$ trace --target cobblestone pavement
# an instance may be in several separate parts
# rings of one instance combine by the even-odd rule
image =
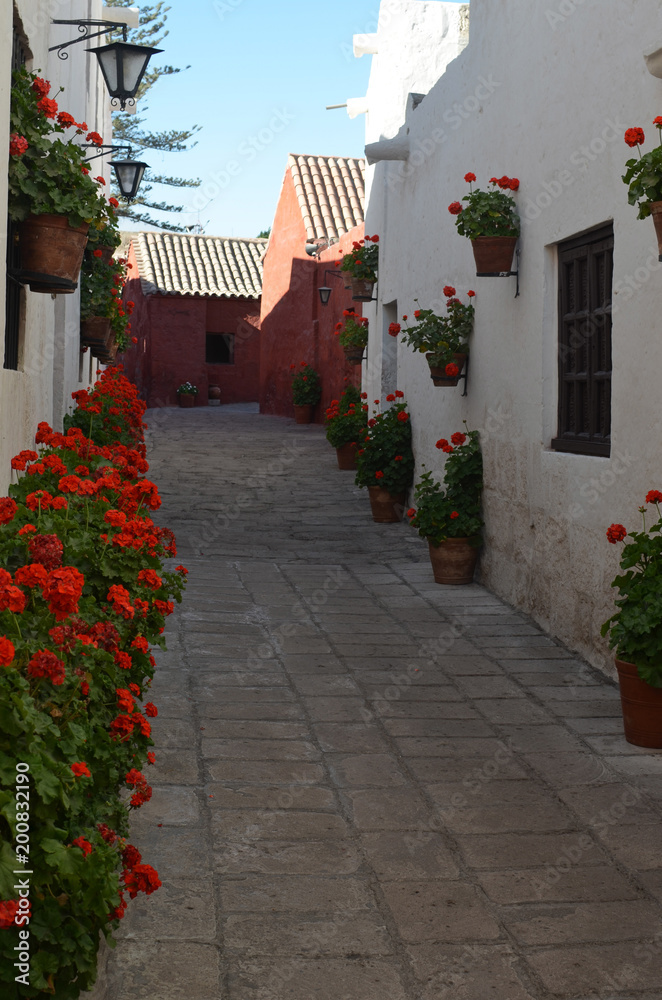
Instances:
[[[131,839],[161,874],[163,889],[131,903],[118,948],[110,957],[105,997],[110,1000],[547,1000],[553,997],[611,1000],[662,997],[662,756],[624,743],[617,690],[523,616],[477,585],[456,588],[434,585],[425,545],[407,525],[374,525],[366,494],[353,486],[353,473],[340,472],[321,428],[230,409],[154,410],[150,460],[164,499],[161,520],[177,532],[180,558],[190,567],[189,589],[169,628],[169,653],[162,655],[153,694],[158,710],[153,800],[136,815]]]

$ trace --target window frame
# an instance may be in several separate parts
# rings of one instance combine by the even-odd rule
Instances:
[[[205,364],[212,365],[217,365],[230,366],[235,364],[235,346],[236,338],[234,333],[227,333],[206,331],[205,336]],[[210,361],[208,358],[208,352],[209,338],[223,338],[228,347],[229,361]]]
[[[551,449],[561,452],[603,457],[609,457],[611,453],[611,386],[613,369],[612,360],[613,255],[614,245],[613,224],[611,222],[557,244],[558,276],[558,388],[557,433],[551,442]],[[578,262],[586,260],[588,308],[570,311],[566,264],[575,262],[575,287],[579,279]],[[571,393],[575,393],[575,416],[579,405],[579,399],[582,385],[585,385],[588,431],[578,431],[570,427]],[[597,270],[599,257],[608,254],[610,269],[607,277],[610,295],[607,302],[598,302],[599,289]],[[585,351],[585,368],[581,371],[570,370],[569,359],[576,358],[576,352],[581,346]],[[592,326],[590,332],[583,331],[584,344],[573,345],[571,340],[577,333],[576,326],[580,324]],[[601,391],[607,391],[606,420],[599,411]],[[604,327],[601,339],[592,335],[600,326]],[[604,369],[599,363],[606,354],[609,367]]]

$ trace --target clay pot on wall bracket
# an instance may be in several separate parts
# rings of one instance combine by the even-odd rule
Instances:
[[[336,448],[338,468],[342,470],[357,470],[356,459],[357,443],[353,442],[349,442],[337,448]]]
[[[111,319],[102,317],[91,317],[81,322],[80,331],[81,344],[92,348],[94,355],[96,349],[104,349],[109,342],[112,333],[111,328]]]
[[[221,390],[220,386],[216,385],[208,385],[208,406],[220,406],[221,402]]]
[[[658,244],[658,250],[662,259],[662,201],[661,201],[651,203],[650,207]]]
[[[195,394],[189,393],[179,393],[178,398],[179,406],[185,408],[193,408],[195,405],[196,398]]]
[[[378,523],[394,523],[402,521],[405,509],[405,492],[393,495],[386,490],[378,486],[372,486],[368,488],[373,520]]]
[[[98,360],[104,364],[113,364],[116,358],[118,351],[114,333],[111,333],[109,340],[103,348],[99,349],[92,349],[92,353]]]
[[[345,347],[343,349],[346,361],[352,365],[360,365],[363,360],[364,347]]]
[[[363,279],[352,279],[351,283],[352,295],[352,299],[355,301],[372,301],[373,295],[373,291],[375,282],[362,280]]]
[[[433,355],[429,353],[426,356],[430,369],[431,378],[435,387],[456,387],[462,374],[467,358],[467,353],[458,353],[453,355],[453,359],[459,370],[458,376],[451,377],[446,374],[444,367],[436,367],[432,365],[431,360]]]
[[[101,255],[99,259],[103,262],[101,263],[109,264],[113,256],[115,248],[104,246],[97,248],[101,250]]]
[[[312,423],[314,406],[311,404],[307,404],[301,405],[293,404],[294,408],[294,419],[297,424],[307,424]]]
[[[477,237],[471,241],[476,265],[477,276],[486,275],[505,275],[511,273],[513,257],[517,241],[517,237]]]
[[[639,677],[636,665],[616,659],[616,665],[618,672],[625,738],[627,742],[633,745],[653,749],[662,749],[662,689],[652,687]]]
[[[71,294],[76,289],[84,252],[87,241],[88,223],[76,228],[71,227],[66,216],[45,214],[38,216],[29,216],[19,227],[19,235],[21,280],[29,284],[31,291],[53,294]]]
[[[470,538],[448,538],[436,546],[428,539],[430,557],[435,581],[439,584],[452,585],[466,585],[472,583],[479,552],[478,547],[470,544]]]

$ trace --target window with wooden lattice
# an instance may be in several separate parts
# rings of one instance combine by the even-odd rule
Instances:
[[[559,244],[558,250],[559,292],[559,338],[558,343],[559,375],[558,433],[551,443],[554,450],[609,457],[611,426],[611,384],[612,362],[611,342],[612,320],[613,226],[609,225]]]

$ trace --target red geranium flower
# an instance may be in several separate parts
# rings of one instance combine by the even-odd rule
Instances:
[[[15,918],[19,911],[19,905],[17,900],[9,900],[7,901],[0,901],[0,929],[8,929],[15,925]]]
[[[454,452],[454,448],[450,445],[447,445],[442,448],[442,451],[445,453],[450,454]]]
[[[460,371],[459,366],[452,362],[447,364],[445,368],[445,372],[448,377],[457,377]]]
[[[46,118],[54,118],[58,111],[58,106],[57,101],[44,97],[37,103],[37,108],[43,113]]]
[[[464,176],[465,181],[469,183],[477,181],[476,180],[476,176],[474,173],[470,172]]]
[[[41,98],[47,96],[51,88],[50,82],[42,78],[36,77],[32,84],[32,90]]]
[[[451,437],[451,441],[454,445],[459,446],[463,445],[466,440],[466,434],[459,432],[454,432]]]
[[[393,394],[388,394],[386,397],[386,401],[391,402],[395,400],[395,395]]]
[[[623,525],[619,524],[612,524],[606,532],[607,537],[610,543],[615,544],[618,542],[623,540],[627,535],[627,531]]]
[[[459,517],[459,513],[456,511],[452,511],[449,516],[450,516],[450,519],[456,519]]]
[[[48,570],[53,570],[57,569],[61,566],[64,548],[62,543],[56,534],[45,535],[37,534],[31,540],[28,545],[28,549],[31,557],[34,563],[39,563]]]
[[[641,144],[645,141],[645,135],[643,129],[639,127],[634,127],[626,130],[624,137],[626,144],[632,148]]]
[[[103,140],[99,133],[95,131],[90,131],[86,137],[86,141],[90,142],[98,146],[103,145]]]
[[[114,197],[110,197],[108,200],[110,205],[111,205],[116,208],[120,206],[118,200]]]
[[[58,124],[65,128],[68,128],[75,124],[75,120],[73,116],[66,112],[60,112],[57,116],[57,120]]]
[[[416,511],[414,508],[410,508],[407,512],[407,516],[408,518],[412,518],[416,516]]]
[[[18,157],[24,154],[29,145],[26,139],[22,136],[20,136],[16,133],[12,133],[10,137],[10,145],[9,149],[10,155]]]
[[[80,836],[72,841],[72,846],[77,847],[82,851],[84,856],[87,857],[93,850],[92,845],[84,837]]]
[[[451,214],[456,216],[460,214],[463,210],[461,203],[457,201],[455,201],[448,206],[448,210]]]
[[[383,471],[376,471],[375,474],[375,478],[379,479],[384,478],[384,475]]]
[[[404,394],[402,391],[398,390],[396,390],[395,393],[396,398],[404,398]]]
[[[71,765],[71,770],[76,777],[91,777],[91,773],[86,763],[84,762],[78,762]]]
[[[125,886],[128,891],[131,898],[135,898],[139,891],[143,892],[148,895],[157,890],[162,884],[158,877],[158,874],[152,866],[140,864],[130,871],[124,871],[122,877]]]
[[[13,661],[15,653],[15,648],[11,641],[5,636],[0,636],[0,666],[9,666]]]
[[[151,718],[158,717],[158,710],[156,706],[151,702],[147,702],[144,707],[145,715]]]
[[[44,678],[48,679],[54,686],[59,686],[63,684],[65,679],[65,669],[63,661],[52,652],[42,650],[34,654],[31,658],[27,667],[27,673],[29,676],[37,679]]]
[[[409,419],[409,415],[404,411],[400,411],[397,415],[397,419],[401,422],[405,422]]]
[[[456,289],[452,286],[448,285],[443,287],[443,293],[446,298],[449,298],[456,295]]]
[[[436,448],[441,450],[442,449],[448,445],[448,440],[442,438],[437,441],[435,446]]]
[[[393,322],[389,324],[388,332],[390,336],[396,337],[400,331],[402,327],[397,323]]]
[[[652,490],[647,493],[646,498],[646,503],[653,503],[657,504],[662,503],[662,492],[656,490]]]
[[[4,497],[0,499],[0,524],[4,524],[8,523],[14,519],[17,509],[17,504],[12,498]]]
[[[470,289],[467,293],[468,297],[470,297],[471,298],[476,296],[476,295],[475,291],[471,290]]]

